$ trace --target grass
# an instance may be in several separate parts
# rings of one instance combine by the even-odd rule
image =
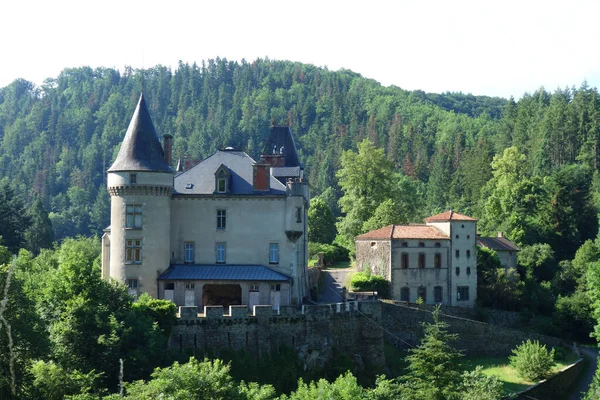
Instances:
[[[512,368],[508,357],[469,357],[465,359],[465,366],[467,370],[472,370],[479,365],[483,367],[482,373],[489,376],[496,375],[503,384],[506,393],[518,392],[536,383],[525,380],[518,375],[516,370]],[[553,369],[554,374],[563,368],[573,363],[577,360],[578,356],[569,349],[563,349],[565,356],[563,360],[557,360]]]
[[[352,268],[354,265],[354,263],[350,261],[341,261],[343,262],[338,262],[330,266],[327,266],[326,269],[343,269]]]

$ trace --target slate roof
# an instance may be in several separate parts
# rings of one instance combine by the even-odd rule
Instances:
[[[520,251],[520,249],[512,242],[506,238],[502,237],[477,237],[477,241],[478,245],[489,248],[496,251]]]
[[[425,222],[437,222],[458,221],[477,221],[477,219],[450,210],[439,214],[425,218]]]
[[[160,275],[159,280],[200,280],[215,281],[220,280],[243,281],[290,281],[291,278],[268,267],[261,265],[200,265],[178,264],[172,266],[166,271]]]
[[[422,239],[445,240],[449,240],[449,237],[444,233],[435,227],[426,225],[391,225],[365,233],[356,237],[357,240],[374,239]]]
[[[281,148],[283,145],[285,158],[283,167],[297,167],[301,166],[299,161],[298,154],[291,130],[288,126],[273,126],[269,137],[264,147],[263,154],[271,154],[275,153],[279,154]]]
[[[164,160],[164,153],[158,138],[153,124],[143,95],[141,95],[138,103],[131,120],[118,154],[114,162],[107,172],[132,171],[165,172],[173,172],[171,168]]]
[[[229,192],[225,195],[256,195],[260,196],[269,195],[282,195],[286,193],[286,189],[284,185],[271,175],[270,180],[270,191],[262,192],[253,191],[253,164],[256,162],[249,156],[245,152],[233,150],[220,150],[214,154],[188,170],[176,176],[174,180],[174,188],[176,193],[183,194],[214,194],[215,188],[215,173],[220,166],[223,165],[228,168],[230,176],[229,187]]]
[[[301,170],[299,166],[295,167],[272,167],[271,170],[274,177],[281,178],[296,177],[300,177],[301,173],[300,172]]]

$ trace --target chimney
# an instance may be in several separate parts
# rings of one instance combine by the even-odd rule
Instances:
[[[163,135],[164,140],[163,145],[164,149],[164,157],[165,163],[169,166],[173,165],[172,164],[172,155],[173,137],[171,134],[167,133]]]
[[[497,233],[497,237],[499,238],[503,238],[503,233],[504,232],[500,231]]]
[[[186,171],[192,168],[201,162],[201,160],[196,160],[192,159],[192,157],[188,155],[186,155],[184,156],[183,167],[183,171]]]
[[[270,165],[266,163],[254,163],[253,166],[253,191],[270,191]]]

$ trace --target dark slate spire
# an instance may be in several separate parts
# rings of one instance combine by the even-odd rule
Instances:
[[[107,172],[132,171],[165,172],[173,172],[170,166],[165,162],[163,150],[159,141],[146,104],[142,94],[133,115],[116,159]]]
[[[288,126],[272,126],[270,135],[266,143],[262,154],[268,155],[269,154],[279,154],[285,156],[283,167],[294,167],[301,166],[299,161],[296,147],[291,130]]]

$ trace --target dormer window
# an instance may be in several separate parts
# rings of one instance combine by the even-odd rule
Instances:
[[[226,178],[222,177],[218,177],[217,180],[217,193],[226,193],[227,191],[227,185]]]
[[[230,173],[228,168],[222,164],[215,173],[215,193],[224,194],[229,192],[229,177]]]

